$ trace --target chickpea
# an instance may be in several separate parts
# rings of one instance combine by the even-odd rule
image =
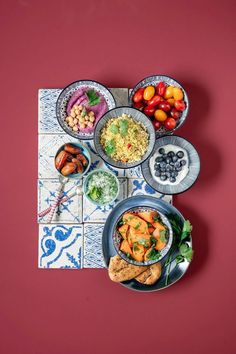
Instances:
[[[83,129],[86,127],[84,123],[80,123],[80,128]]]
[[[76,124],[78,123],[78,119],[75,118],[73,121],[75,125]]]
[[[67,116],[66,118],[66,122],[69,122],[70,120],[70,116]]]
[[[95,121],[95,117],[93,116],[92,115],[89,119],[90,122],[94,122]]]
[[[79,105],[78,108],[81,112],[83,108],[83,106],[81,105]]]
[[[71,116],[67,117],[69,118],[68,121],[70,123],[74,122],[73,121],[73,118]]]
[[[93,115],[94,117],[94,112],[92,111],[91,111],[87,114],[92,117]]]
[[[92,128],[93,126],[93,124],[90,120],[87,124],[89,128]]]
[[[76,117],[76,114],[74,110],[72,111],[71,109],[71,117],[74,118]]]
[[[73,121],[71,122],[69,122],[69,126],[71,127],[75,127],[73,126],[75,125]]]
[[[80,116],[79,118],[79,122],[83,123],[85,120],[84,118]]]
[[[84,117],[87,122],[89,119],[89,117],[87,115]]]
[[[78,131],[78,126],[76,125],[72,128],[73,130],[74,131]]]

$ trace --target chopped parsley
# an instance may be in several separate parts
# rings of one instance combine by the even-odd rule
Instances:
[[[150,260],[155,260],[159,259],[161,255],[160,254],[158,251],[153,248],[152,249],[149,253],[148,251],[147,258]]]
[[[167,241],[166,238],[167,230],[161,230],[160,233],[160,241],[164,243],[168,242]]]
[[[141,223],[139,221],[134,228],[135,228],[136,231],[141,225]]]
[[[105,147],[105,150],[106,154],[110,156],[111,155],[115,153],[116,152],[116,148],[115,141],[113,140],[109,140],[111,141],[108,141]]]
[[[126,119],[122,119],[120,122],[120,133],[122,136],[126,136],[128,132],[128,120]]]
[[[114,124],[111,124],[110,129],[111,133],[116,134],[118,134],[119,130],[118,126]]]

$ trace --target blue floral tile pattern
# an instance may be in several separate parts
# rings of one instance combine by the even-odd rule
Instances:
[[[38,264],[38,268],[58,268],[75,269],[79,269],[83,267],[82,259],[83,249],[83,239],[82,234],[83,230],[83,226],[78,224],[76,225],[71,224],[65,225],[58,224],[56,225],[46,224],[44,225],[39,225],[39,241]]]
[[[110,212],[118,202],[126,198],[127,198],[127,179],[125,178],[119,178],[120,186],[120,193],[117,199],[114,203],[106,205],[107,206],[98,206],[90,202],[87,198],[83,196],[83,222],[87,223],[91,222],[98,223],[96,222],[105,223],[106,219]]]
[[[74,138],[73,138],[66,134],[60,134],[56,135],[49,134],[45,135],[39,135],[38,138],[39,151],[38,154],[38,177],[41,178],[56,178],[58,177],[58,173],[54,165],[54,160],[57,150],[64,144],[68,142],[76,142],[78,141]]]
[[[56,134],[65,134],[65,133],[60,126],[57,121],[55,108],[57,99],[61,91],[61,89],[40,89],[38,92],[38,102],[39,113],[38,132],[41,134],[49,133],[51,134],[55,133]]]
[[[152,196],[160,198],[166,201],[171,203],[172,201],[172,196],[168,195],[164,195],[157,192],[151,187],[148,185],[144,179],[128,179],[128,195],[130,196],[141,195],[143,194]]]
[[[127,178],[143,178],[141,170],[141,167],[139,166],[125,170],[125,174]]]
[[[104,268],[105,266],[103,259],[102,250],[102,235],[104,224],[84,224],[84,255],[83,260],[84,264],[84,268]]]
[[[52,223],[82,223],[82,195],[75,195],[67,201],[59,205],[56,210],[53,217]],[[58,189],[59,183],[58,179],[39,179],[38,182],[38,212],[39,212],[50,207],[55,199],[56,190]],[[80,180],[75,181],[69,180],[65,185],[63,192],[62,190],[61,198],[63,198],[73,194],[78,186],[82,186],[82,181]],[[47,223],[47,215],[40,218],[38,216],[38,223]]]

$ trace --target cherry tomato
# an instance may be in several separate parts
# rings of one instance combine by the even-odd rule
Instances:
[[[167,118],[164,123],[165,128],[168,130],[173,130],[176,126],[176,120],[173,118]]]
[[[155,119],[160,122],[162,122],[166,120],[167,119],[167,115],[163,110],[157,109],[154,114]]]
[[[144,104],[141,102],[137,102],[133,104],[133,107],[142,111],[144,107]]]
[[[149,101],[155,94],[155,88],[152,86],[147,86],[144,90],[143,96],[144,100],[148,100]]]
[[[181,100],[176,100],[174,104],[175,108],[179,111],[184,111],[186,107],[185,102]]]
[[[158,106],[158,108],[159,108],[164,111],[167,112],[171,109],[171,108],[170,104],[166,101],[161,102]]]
[[[159,130],[161,126],[161,123],[159,121],[155,120],[154,119],[153,124],[155,130]]]
[[[165,96],[164,95],[166,88],[165,83],[163,82],[159,82],[156,88],[157,88],[157,94],[161,96]]]
[[[143,98],[144,88],[139,88],[135,93],[133,97],[133,101],[136,102],[134,103],[141,102]]]
[[[182,100],[183,98],[183,90],[182,92],[181,88],[177,87],[174,87],[173,90],[173,96],[175,100]]]
[[[170,113],[173,118],[177,120],[178,119],[179,119],[181,115],[180,111],[178,111],[175,107],[173,108],[172,109]]]
[[[162,98],[158,95],[154,95],[152,99],[148,101],[148,105],[153,107],[158,105],[160,103],[161,99]]]
[[[174,87],[172,86],[168,86],[166,89],[164,96],[165,99],[172,98],[173,96],[173,91]]]
[[[143,111],[147,116],[152,117],[153,116],[156,109],[154,109],[156,108],[151,106],[147,106],[143,109],[145,110]]]
[[[175,102],[174,98],[169,98],[168,100],[167,98],[167,102],[171,105],[169,106],[174,106],[174,102]]]

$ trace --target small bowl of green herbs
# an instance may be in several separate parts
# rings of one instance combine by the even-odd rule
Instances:
[[[84,194],[89,201],[96,205],[101,206],[112,204],[117,198],[119,194],[119,181],[115,174],[109,171],[102,169],[97,169],[90,172],[85,178],[83,186],[83,190]]]

